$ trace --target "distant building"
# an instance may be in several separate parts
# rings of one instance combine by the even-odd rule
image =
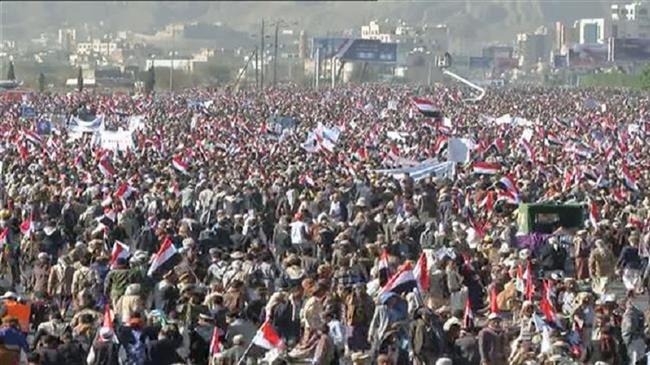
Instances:
[[[303,30],[301,30],[299,36],[298,56],[301,60],[307,58],[308,52],[308,38],[306,32]]]
[[[94,39],[90,42],[79,42],[77,45],[77,54],[83,55],[84,54],[93,54],[91,53],[99,54],[105,56],[109,56],[118,49],[117,43],[109,41],[103,41],[98,39]]]
[[[373,39],[378,40],[385,43],[390,43],[394,42],[395,36],[395,30],[391,28],[388,24],[380,24],[378,21],[374,20],[367,25],[363,25],[361,28],[361,39]]]
[[[531,65],[541,61],[545,61],[550,55],[549,37],[546,32],[537,32],[535,33],[521,33],[517,35],[517,53],[520,65]]]
[[[581,19],[578,21],[579,41],[580,44],[604,44],[606,39],[605,19],[601,18],[597,18],[595,19]]]
[[[561,50],[567,46],[567,28],[563,22],[557,21],[555,24],[555,29],[553,46],[553,50],[557,51]]]
[[[611,5],[611,37],[616,38],[650,38],[650,2],[646,1],[639,1],[629,4],[617,4]]]
[[[72,28],[63,28],[58,30],[58,43],[61,47],[63,49],[67,51],[73,51],[75,46],[76,38],[76,29]]]
[[[513,47],[504,45],[492,45],[494,46],[489,46],[482,49],[482,56],[492,59],[503,58],[512,58],[514,50]]]
[[[434,26],[424,26],[421,31],[421,37],[427,48],[436,51],[447,51],[449,47],[449,40],[450,36],[449,29],[445,24],[441,24]]]

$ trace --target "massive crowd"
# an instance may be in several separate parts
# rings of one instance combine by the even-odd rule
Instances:
[[[166,95],[30,94],[20,101],[0,100],[1,165],[0,212],[3,281],[0,336],[0,364],[130,365],[283,363],[300,364],[645,364],[649,330],[645,324],[649,248],[648,144],[650,98],[630,91],[525,87],[491,89],[481,101],[465,102],[467,90],[452,87],[416,88],[404,86],[364,85],[316,91],[294,87],[247,91],[193,89]],[[70,121],[89,121],[103,117],[102,129],[131,131],[133,146],[111,150],[93,142],[92,133],[79,133]],[[425,163],[445,163],[453,141],[461,140],[470,151],[469,160],[456,163],[451,171],[430,175],[418,173]],[[522,232],[522,205],[543,202],[550,210],[533,223],[546,232]],[[577,203],[584,215],[577,224],[565,225],[553,211]],[[62,115],[46,135],[36,126],[53,115]],[[424,99],[445,115],[421,113]],[[26,105],[36,111],[36,117],[22,117]]]

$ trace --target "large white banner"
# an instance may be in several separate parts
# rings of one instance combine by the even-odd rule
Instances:
[[[144,129],[145,125],[144,124],[144,116],[140,115],[135,115],[137,116],[131,116],[129,119],[128,130],[132,132],[132,131]]]
[[[95,136],[95,143],[100,145],[102,148],[117,151],[125,151],[129,149],[135,150],[135,145],[130,131],[99,131]]]
[[[96,117],[93,121],[85,121],[77,117],[71,116],[68,125],[68,130],[71,132],[79,132],[77,133],[91,132],[92,133],[104,130],[104,117],[105,116],[101,115]]]
[[[469,139],[463,138],[450,138],[448,142],[448,160],[454,162],[465,163],[469,161],[470,156],[470,152],[473,147],[473,143]]]
[[[392,169],[386,169],[374,170],[374,172],[384,174],[390,175],[396,178],[400,178],[403,174],[408,173],[410,177],[417,181],[429,176],[433,176],[439,178],[452,177],[454,171],[455,163],[448,161],[440,163],[434,160],[427,160],[415,166]]]

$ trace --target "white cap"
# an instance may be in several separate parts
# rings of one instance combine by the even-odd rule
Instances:
[[[497,313],[493,313],[495,312],[488,314],[488,320],[502,319],[501,318],[501,316]]]
[[[443,328],[444,331],[448,331],[450,330],[452,326],[456,325],[461,326],[461,322],[458,318],[454,317],[451,317],[444,323]]]

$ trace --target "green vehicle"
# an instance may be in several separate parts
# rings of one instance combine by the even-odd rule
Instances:
[[[550,234],[556,231],[560,227],[571,230],[583,229],[587,211],[585,204],[539,204],[533,203],[531,204],[520,204],[518,208],[517,218],[519,233],[527,234],[534,233],[543,233]]]

